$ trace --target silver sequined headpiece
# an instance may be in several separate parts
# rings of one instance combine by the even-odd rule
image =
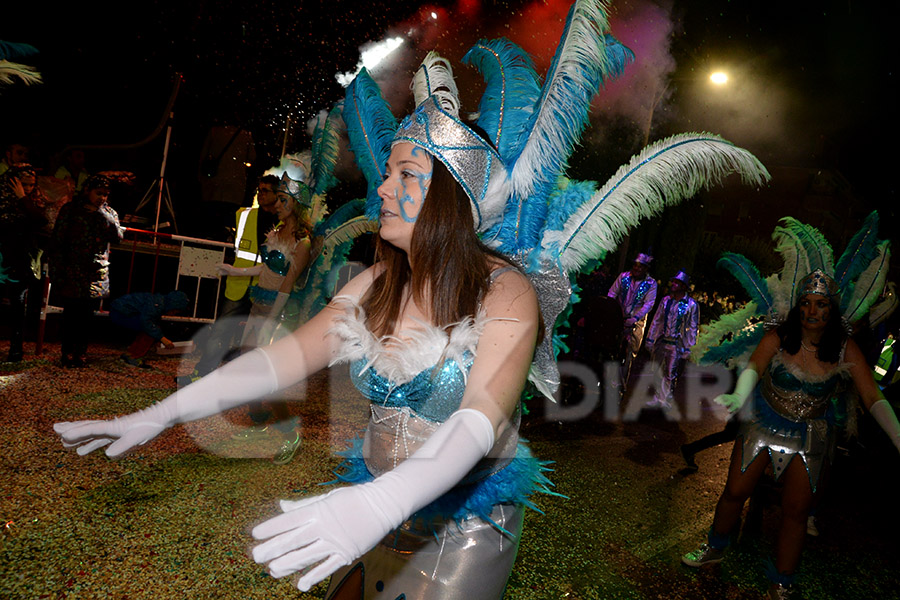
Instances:
[[[304,207],[310,207],[312,195],[309,186],[305,183],[301,181],[295,180],[288,176],[287,172],[284,172],[275,192],[284,193],[290,196]]]
[[[839,287],[836,281],[818,268],[799,282],[799,296],[810,294],[816,294],[831,298],[838,296],[840,292]]]
[[[476,231],[483,232],[500,220],[509,194],[509,188],[506,169],[497,151],[486,141],[457,118],[443,109],[437,96],[430,95],[418,105],[414,112],[403,119],[391,143],[409,142],[421,147],[443,163],[471,200]]]

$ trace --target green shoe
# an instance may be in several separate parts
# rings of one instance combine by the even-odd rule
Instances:
[[[269,428],[265,425],[253,425],[242,429],[231,435],[232,439],[242,441],[254,441],[263,439],[269,437]]]
[[[723,559],[725,554],[725,548],[719,549],[710,547],[707,543],[702,543],[698,549],[683,555],[681,560],[683,564],[692,567],[700,567],[704,565],[720,563]]]
[[[301,437],[299,431],[295,431],[293,434],[285,438],[282,442],[278,450],[272,460],[273,464],[278,465],[283,465],[289,463],[293,458],[300,446],[301,442]]]

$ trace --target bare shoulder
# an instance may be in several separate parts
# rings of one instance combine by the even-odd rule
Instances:
[[[497,312],[522,312],[526,314],[530,312],[536,313],[538,309],[537,295],[531,283],[526,276],[517,269],[508,269],[496,275],[484,300],[483,305],[485,309],[489,314]]]

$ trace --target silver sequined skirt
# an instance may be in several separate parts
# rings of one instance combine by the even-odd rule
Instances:
[[[834,425],[825,417],[794,421],[776,412],[758,392],[754,397],[757,404],[754,411],[754,418],[744,423],[741,430],[742,444],[742,473],[762,452],[767,452],[771,460],[774,476],[777,481],[793,460],[802,460],[807,472],[812,491],[815,492],[824,465],[831,462],[834,455],[836,438]]]
[[[498,600],[502,597],[516,554],[523,521],[523,508],[511,505],[497,505],[491,515],[493,521],[512,535],[504,534],[493,525],[479,518],[471,518],[459,524],[442,522],[436,529],[413,529],[408,523],[389,535],[354,564],[339,570],[332,577],[326,599],[341,590],[342,596],[365,599],[383,598],[392,600],[399,597],[421,600]],[[343,596],[352,590],[360,590],[362,595]]]

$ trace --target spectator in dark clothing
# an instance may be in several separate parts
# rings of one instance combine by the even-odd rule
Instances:
[[[122,296],[113,301],[110,306],[110,317],[112,322],[120,326],[136,331],[137,335],[125,354],[121,354],[121,359],[131,366],[145,367],[144,357],[155,343],[161,343],[168,348],[174,347],[174,343],[164,335],[161,325],[162,317],[182,311],[189,305],[189,299],[183,292],[173,291],[166,294],[139,292]]]
[[[0,177],[0,252],[3,256],[6,281],[0,285],[0,294],[9,301],[9,313],[5,320],[10,332],[10,346],[7,358],[8,363],[22,361],[27,299],[29,286],[40,278],[42,248],[47,242],[46,228],[47,222],[42,213],[35,169],[28,165],[16,165]]]
[[[110,181],[102,175],[93,175],[84,183],[84,193],[62,207],[56,222],[53,237],[53,250],[50,262],[50,273],[55,292],[62,298],[63,311],[61,333],[63,367],[85,367],[90,319],[98,300],[109,296],[109,245],[122,240],[124,233],[116,213],[107,202],[110,191]]]

